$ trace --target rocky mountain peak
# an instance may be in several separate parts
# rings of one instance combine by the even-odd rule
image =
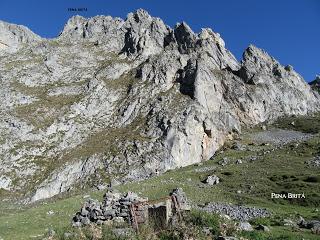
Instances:
[[[127,17],[126,21],[131,21],[133,20],[138,23],[139,22],[149,21],[153,19],[147,11],[143,9],[139,9],[135,11],[136,12],[130,13],[128,14]]]
[[[225,43],[223,39],[221,37],[219,33],[217,33],[213,32],[213,30],[209,28],[203,28],[200,34],[199,35],[200,39],[205,40],[209,39],[216,43],[217,44],[222,48],[225,48]]]
[[[246,83],[255,84],[266,82],[267,79],[262,78],[259,76],[266,75],[270,75],[275,77],[279,79],[283,78],[289,72],[294,73],[293,68],[290,66],[283,67],[276,59],[272,57],[265,51],[251,44],[243,53],[243,58],[241,62],[241,68],[237,71],[237,75],[241,77]]]
[[[174,29],[174,36],[177,43],[179,47],[179,51],[182,53],[188,53],[188,49],[191,48],[193,48],[195,46],[196,36],[190,27],[184,22],[177,24]]]
[[[104,43],[108,42],[109,51],[125,53],[128,56],[136,57],[137,55],[148,56],[157,53],[163,49],[164,45],[164,38],[168,35],[169,29],[163,22],[161,19],[150,16],[147,11],[139,8],[136,12],[128,14],[127,18],[123,20],[120,18],[113,18],[110,16],[98,16],[88,19],[78,16],[73,17],[68,21],[59,37],[66,41],[80,40],[83,41],[84,39],[91,42]]]
[[[63,30],[60,34],[60,35],[69,31],[73,29],[73,30],[77,30],[79,27],[79,25],[81,25],[86,22],[86,18],[82,16],[78,15],[74,15],[76,16],[73,16],[69,19],[65,25]]]
[[[59,34],[59,38],[69,41],[71,41],[75,39],[79,40],[84,39],[92,40],[93,41],[98,39],[109,33],[109,32],[114,30],[122,24],[122,19],[117,18],[113,18],[109,16],[96,16],[88,19],[78,15],[77,15],[70,18],[64,27],[63,31]]]
[[[276,64],[278,64],[278,62],[265,51],[251,44],[244,52],[243,55],[242,64],[252,68],[253,69],[266,69]]]
[[[240,133],[243,126],[252,126],[259,123],[272,121],[284,115],[303,115],[320,110],[320,96],[291,68],[286,68],[262,50],[253,46],[248,47],[240,64],[226,47],[222,37],[210,29],[204,29],[197,35],[184,21],[173,28],[168,27],[161,19],[150,16],[146,11],[140,9],[128,15],[126,20],[109,16],[99,16],[88,18],[77,16],[69,19],[59,37],[52,39],[42,39],[23,27],[0,23],[0,39],[4,44],[15,43],[21,47],[21,51],[9,54],[3,52],[3,59],[0,63],[0,109],[4,116],[0,120],[0,187],[29,197],[33,201],[50,197],[75,187],[80,183],[85,184],[113,179],[122,182],[144,179],[174,168],[185,166],[210,159],[226,140],[236,133]]]

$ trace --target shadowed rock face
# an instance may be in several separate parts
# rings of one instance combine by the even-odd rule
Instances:
[[[170,169],[188,165],[209,159],[233,132],[241,132],[241,126],[273,120],[284,115],[302,115],[319,110],[319,96],[292,68],[284,67],[264,51],[253,46],[247,48],[240,64],[225,47],[225,43],[218,34],[209,29],[203,29],[201,33],[195,34],[186,23],[177,24],[173,29],[165,25],[160,19],[152,17],[144,9],[129,14],[126,20],[104,16],[98,16],[88,19],[78,16],[71,18],[56,39],[42,39],[25,28],[0,22],[0,47],[16,45],[14,51],[2,51],[0,64],[1,98],[0,110],[2,115],[0,122],[0,187],[30,197],[33,202],[87,184],[97,184],[115,179],[120,182],[143,179]]]
[[[312,89],[314,89],[314,90],[319,92],[320,94],[320,76],[317,76],[315,80],[309,83]]]

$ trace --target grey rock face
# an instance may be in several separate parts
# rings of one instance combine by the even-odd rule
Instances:
[[[151,17],[144,9],[129,14],[126,20],[103,15],[87,19],[79,16],[72,17],[56,39],[42,39],[24,27],[0,22],[0,47],[7,50],[1,51],[0,72],[0,109],[2,116],[0,120],[0,187],[12,191],[20,192],[22,196],[29,196],[32,201],[50,197],[86,183],[105,184],[105,179],[112,179],[120,183],[147,178],[171,169],[185,166],[207,160],[222,146],[226,138],[233,134],[241,132],[241,126],[252,125],[267,121],[272,121],[281,116],[296,114],[303,115],[320,110],[319,95],[291,68],[285,68],[261,49],[251,46],[244,53],[243,61],[239,63],[227,49],[220,35],[209,29],[204,29],[198,34],[194,33],[186,23],[177,24],[174,28],[167,27],[159,18]]]
[[[42,182],[38,187],[31,199],[32,202],[45,198],[48,198],[55,195],[59,194],[60,192],[64,192],[70,189],[75,182],[81,182],[85,181],[87,176],[94,174],[94,172],[101,164],[98,159],[94,157],[89,158],[84,161],[80,161],[73,163],[69,163],[69,164],[55,170],[51,173],[51,177]]]
[[[16,51],[20,48],[25,44],[28,45],[32,45],[32,44],[41,40],[41,38],[32,32],[32,31],[25,27],[20,25],[11,24],[1,21],[0,22],[0,56],[6,53],[11,53]]]

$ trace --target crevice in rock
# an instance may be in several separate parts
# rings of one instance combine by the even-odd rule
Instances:
[[[194,84],[196,76],[197,68],[197,61],[194,61],[190,59],[184,69],[180,69],[177,74],[178,75],[177,82],[180,83],[180,91],[182,94],[190,96],[193,100],[194,98],[194,94],[195,88]]]

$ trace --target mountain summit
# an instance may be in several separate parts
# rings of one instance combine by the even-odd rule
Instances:
[[[166,26],[161,19],[152,17],[145,11],[141,9],[129,14],[126,20],[104,16],[97,16],[89,19],[79,16],[72,17],[56,39],[43,39],[24,27],[0,22],[0,80],[2,86],[0,90],[0,109],[2,116],[0,123],[0,187],[21,197],[34,201],[50,197],[77,187],[96,184],[135,181],[154,176],[167,170],[189,165],[210,159],[226,140],[241,132],[241,128],[272,121],[286,115],[304,115],[320,110],[320,96],[289,66],[285,67],[264,51],[252,45],[245,49],[241,63],[226,49],[222,37],[210,29],[204,29],[196,35],[186,23],[179,23],[173,28]]]

